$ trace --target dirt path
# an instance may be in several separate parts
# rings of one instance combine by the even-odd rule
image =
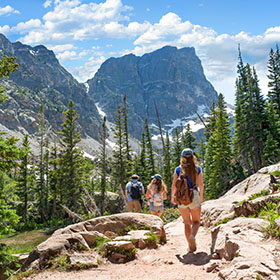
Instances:
[[[155,279],[160,280],[198,280],[205,279],[209,280],[217,278],[217,274],[207,272],[202,268],[209,260],[211,236],[209,231],[202,227],[199,230],[197,237],[197,251],[194,253],[188,253],[187,244],[184,235],[184,228],[181,220],[178,220],[166,226],[167,240],[167,244],[161,246],[157,249],[151,249],[139,250],[137,254],[137,258],[133,261],[123,264],[113,264],[108,262],[100,266],[96,269],[87,270],[75,272],[53,272],[47,271],[35,276],[30,277],[27,279],[38,280],[47,279],[58,280],[62,279],[73,280],[90,280],[94,279],[99,280],[134,280],[138,279],[145,280]]]

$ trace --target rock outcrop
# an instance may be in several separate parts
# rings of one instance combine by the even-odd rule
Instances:
[[[21,269],[23,272],[33,266],[40,268],[47,263],[49,259],[62,253],[66,254],[70,251],[75,251],[78,249],[88,249],[95,243],[97,238],[101,237],[105,238],[110,237],[119,235],[128,227],[132,225],[137,228],[145,227],[149,227],[159,240],[166,240],[165,233],[163,226],[163,222],[158,216],[136,213],[122,213],[109,216],[103,216],[68,226],[62,229],[57,230],[50,238],[36,247],[29,255]],[[141,242],[145,241],[142,233],[136,238],[135,232],[132,236],[134,237],[133,242],[139,244],[135,247],[141,248]],[[114,242],[123,242],[123,239],[127,239],[127,237],[122,237],[115,240],[113,239]],[[132,244],[128,246],[134,246],[131,241],[125,241]]]
[[[17,42],[12,44],[4,35],[0,34],[0,55],[5,54],[9,56],[16,56],[16,61],[19,65],[18,70],[12,73],[9,79],[4,81],[4,85],[10,98],[0,105],[0,123],[9,129],[19,131],[26,130],[29,134],[33,134],[38,131],[40,116],[40,105],[44,104],[44,114],[46,126],[50,128],[55,132],[60,131],[60,126],[64,119],[63,112],[66,111],[69,101],[73,100],[77,109],[77,113],[80,115],[77,121],[78,125],[82,128],[82,136],[88,135],[95,139],[99,139],[101,122],[101,118],[93,101],[88,94],[84,85],[80,84],[69,72],[62,67],[52,51],[41,45],[33,47]]]
[[[203,203],[202,212],[202,224],[205,226],[214,226],[219,223],[225,219],[229,219],[233,218],[236,209],[239,203],[248,199],[252,195],[260,192],[263,190],[270,190],[270,173],[277,170],[280,170],[280,165],[279,163],[261,169],[257,172],[235,186],[224,195],[217,200],[213,200],[207,201]],[[254,203],[253,201],[250,203]]]
[[[163,126],[170,124],[177,119],[182,119],[195,114],[196,110],[204,108],[208,113],[212,103],[217,101],[217,94],[210,82],[206,80],[200,60],[196,55],[194,47],[178,49],[175,47],[167,46],[153,52],[145,54],[140,57],[131,54],[118,58],[111,58],[105,61],[93,78],[87,81],[89,88],[89,93],[106,114],[109,121],[115,120],[115,112],[117,108],[117,104],[122,104],[124,94],[127,94],[128,118],[130,132],[139,138],[143,129],[144,120],[147,116],[150,124],[158,124],[154,104],[155,102],[158,108],[161,122]]]

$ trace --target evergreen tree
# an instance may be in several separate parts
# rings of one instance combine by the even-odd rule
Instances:
[[[206,147],[205,162],[203,178],[204,184],[205,193],[208,200],[209,199],[215,197],[215,192],[211,191],[216,189],[210,185],[210,180],[212,171],[214,166],[215,144],[214,132],[216,129],[217,111],[214,104],[212,104],[209,117],[207,121],[207,127],[211,128],[211,133],[208,133],[208,131],[205,131],[205,137],[207,140]]]
[[[31,175],[29,171],[28,167],[30,164],[30,152],[31,154],[29,139],[28,140],[28,135],[25,135],[23,139],[23,144],[22,142],[23,150],[22,148],[23,153],[21,157],[21,163],[19,169],[19,174],[17,180],[16,189],[16,193],[22,203],[22,204],[19,205],[18,209],[18,213],[20,213],[22,217],[22,219],[26,226],[27,218],[28,204],[31,187],[30,182],[31,184]]]
[[[167,192],[168,201],[170,201],[171,195],[171,188],[173,177],[173,170],[171,170],[171,160],[170,151],[171,153],[170,141],[169,137],[168,130],[166,130],[166,139],[164,153],[164,158],[163,175],[163,179],[166,184],[166,185],[168,188],[168,194]]]
[[[213,137],[213,152],[213,159],[209,176],[209,185],[207,189],[208,198],[217,198],[221,193],[229,188],[231,165],[231,160],[232,156],[231,152],[231,148],[230,127],[228,119],[222,94],[219,94],[218,98],[217,109],[216,107],[217,112],[216,127],[213,133],[213,135],[209,138]]]
[[[148,185],[150,177],[149,178],[150,172],[148,172],[147,164],[147,160],[146,143],[145,133],[146,132],[142,131],[141,143],[140,145],[141,149],[139,158],[138,159],[138,165],[137,163],[138,168],[138,172],[135,173],[138,174],[140,178],[140,179],[144,186]]]
[[[240,53],[240,60],[238,66],[238,70],[239,76],[237,80],[236,100],[235,121],[234,146],[234,154],[238,155],[237,162],[240,162],[242,166],[246,169],[249,175],[253,172],[255,172],[263,166],[263,159],[262,159],[264,143],[266,138],[265,131],[266,117],[264,108],[265,104],[259,88],[257,76],[254,67],[252,70],[249,64],[244,67]]]
[[[198,151],[197,156],[198,154],[198,160],[202,169],[204,169],[205,163],[206,147],[205,143],[203,142],[206,141],[202,137],[198,145]]]
[[[38,181],[38,191],[37,189],[38,195],[38,200],[39,198],[38,204],[38,208],[41,218],[41,222],[45,221],[47,219],[46,214],[47,216],[45,201],[46,203],[45,194],[45,178],[44,157],[44,146],[45,130],[44,125],[45,127],[44,120],[44,108],[42,104],[41,103],[40,112],[40,124],[39,128],[40,146],[40,152],[38,168],[38,174],[39,172]]]
[[[124,129],[124,133],[125,149],[126,159],[129,164],[131,161],[131,157],[130,152],[131,154],[131,149],[129,143],[128,125],[127,107],[127,97],[125,93],[123,100],[123,104],[122,113],[124,125],[123,124]]]
[[[179,164],[180,166],[180,161],[182,149],[183,149],[181,140],[180,135],[179,129],[176,127],[173,132],[173,146],[171,151],[172,159],[172,170],[174,170]]]
[[[277,44],[276,46],[276,50],[271,49],[268,64],[268,73],[269,71],[268,80],[269,78],[268,86],[270,90],[268,92],[268,99],[273,101],[271,102],[275,105],[278,116],[280,116],[280,52]]]
[[[146,118],[144,123],[145,125],[145,133],[146,143],[147,159],[146,164],[147,162],[147,174],[149,178],[150,179],[153,174],[154,176],[155,172],[155,167],[154,152],[152,144],[151,136],[148,124],[148,119]]]
[[[62,177],[61,183],[62,185],[62,202],[70,209],[75,212],[81,212],[82,208],[82,202],[81,200],[82,190],[86,180],[85,176],[86,166],[86,161],[83,156],[83,153],[81,149],[76,146],[81,140],[80,135],[81,135],[80,131],[76,128],[76,121],[79,116],[76,111],[73,101],[71,100],[68,106],[68,110],[64,114],[66,119],[62,125],[61,131],[58,133],[62,136],[60,143],[62,147],[61,153],[60,168],[60,174]]]
[[[193,150],[196,148],[196,144],[195,142],[196,138],[194,137],[190,127],[190,126],[189,122],[186,127],[186,129],[183,135],[182,144],[184,149],[185,148],[189,148]]]
[[[17,166],[16,160],[19,160],[21,156],[21,151],[16,144],[18,140],[14,137],[5,138],[3,137],[4,133],[0,133],[0,234],[5,234],[12,230],[19,220],[19,216],[16,215],[16,211],[13,209],[11,209],[11,206],[7,204],[7,200],[4,193],[4,187],[3,178],[6,172],[8,172],[13,168]],[[15,63],[16,58],[3,55],[0,61],[0,78],[4,77],[8,78],[11,73],[17,70],[18,64]],[[6,98],[4,95],[5,89],[4,91],[3,86],[0,86],[0,103],[4,102]],[[0,250],[0,254],[1,262],[4,262],[4,260],[6,253]]]
[[[117,114],[114,124],[115,122],[115,128],[114,137],[116,141],[113,152],[113,176],[115,184],[118,186],[120,185],[124,192],[124,190],[127,177],[127,166],[126,153],[125,138],[125,134],[122,115],[122,111],[120,107],[120,105],[119,104],[117,110],[116,114]]]
[[[102,139],[102,144],[100,154],[100,166],[101,172],[100,170],[101,179],[100,183],[101,195],[101,214],[103,214],[105,210],[105,197],[106,189],[107,181],[106,183],[107,167],[107,163],[106,144],[106,116],[104,116],[102,127],[102,135],[101,133]]]
[[[62,176],[59,175],[59,164],[58,151],[56,141],[55,143],[51,150],[50,161],[50,167],[49,178],[50,190],[52,198],[52,212],[53,216],[56,216],[57,206],[57,199],[59,194],[60,186],[59,182],[62,177]]]

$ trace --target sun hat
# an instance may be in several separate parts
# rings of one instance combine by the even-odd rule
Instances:
[[[162,179],[162,176],[160,174],[156,174],[151,177],[157,179]]]
[[[131,177],[131,179],[134,179],[139,180],[139,176],[137,174],[133,174]]]
[[[193,156],[193,152],[192,149],[188,148],[185,149],[181,152],[181,156],[184,157],[188,157]]]

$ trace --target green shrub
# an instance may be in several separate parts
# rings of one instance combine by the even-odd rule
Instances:
[[[252,200],[259,197],[265,196],[269,194],[269,190],[265,189],[261,191],[262,192],[256,193],[254,194],[249,197],[248,200]]]
[[[280,170],[277,170],[271,173],[270,174],[276,177],[280,177]]]
[[[227,217],[226,217],[220,221],[216,223],[216,226],[227,223],[230,219]]]
[[[162,221],[163,219],[164,224],[170,223],[171,222],[175,220],[181,216],[180,211],[176,208],[167,208],[169,209],[165,209],[161,217]]]
[[[159,241],[159,240],[157,236],[151,231],[144,234],[147,236],[148,236],[146,240],[146,243],[149,245],[155,245],[160,242]]]
[[[102,254],[101,251],[102,253],[102,249],[107,242],[111,241],[111,239],[101,237],[97,237],[96,242],[93,246],[97,248],[97,252],[100,254]]]
[[[265,228],[264,229],[266,234],[265,238],[271,237],[276,238],[280,238],[280,234],[278,229],[277,228],[277,224],[276,226],[275,220],[280,217],[280,216],[277,211],[277,206],[278,208],[279,203],[268,202],[266,206],[258,213],[258,216],[263,218],[269,221],[269,226]]]
[[[135,258],[137,251],[137,249],[136,248],[132,248],[128,249],[121,247],[115,247],[107,244],[105,254],[106,257],[110,256],[114,253],[118,253],[126,256],[126,260],[131,260]]]

